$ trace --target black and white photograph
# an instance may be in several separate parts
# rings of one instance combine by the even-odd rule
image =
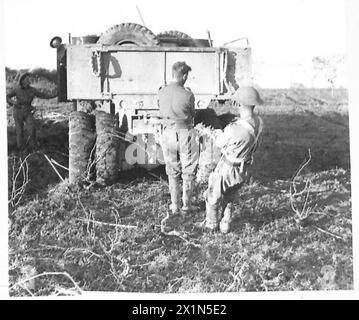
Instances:
[[[241,0],[206,1],[122,0],[85,1],[2,0],[0,6],[2,17],[2,73],[4,81],[1,87],[3,180],[1,232],[6,240],[3,263],[7,284],[1,288],[9,298],[82,298],[116,294],[150,294],[154,297],[203,297],[210,293],[219,298],[244,297],[250,293],[272,296],[277,293],[322,295],[354,293],[355,243],[352,204],[352,144],[349,123],[353,126],[348,75],[348,12],[353,1],[337,0]]]

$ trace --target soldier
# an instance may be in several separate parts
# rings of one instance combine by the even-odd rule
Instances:
[[[195,99],[193,94],[189,88],[185,88],[184,85],[192,68],[184,62],[176,62],[172,68],[172,75],[173,81],[169,84],[160,88],[158,95],[160,114],[162,120],[163,130],[161,140],[161,145],[166,166],[166,171],[169,181],[169,188],[171,199],[171,204],[170,208],[173,214],[179,213],[180,207],[180,199],[181,195],[180,186],[180,176],[183,181],[182,212],[187,213],[192,210],[191,201],[192,192],[198,164],[199,148],[196,140],[197,136],[194,126],[194,118],[195,112],[194,105]]]
[[[232,219],[233,202],[240,187],[245,183],[248,178],[248,169],[253,161],[253,155],[260,141],[263,124],[261,118],[253,112],[256,105],[262,104],[262,101],[257,90],[252,87],[240,87],[233,96],[233,105],[238,106],[240,117],[237,118],[223,130],[216,130],[215,137],[215,142],[218,147],[221,148],[222,156],[215,169],[209,177],[208,188],[206,192],[206,213],[205,228],[211,231],[217,231],[218,227],[222,233],[229,233]],[[223,211],[220,211],[221,206]]]
[[[24,146],[24,125],[26,126],[29,133],[28,141],[30,146],[33,147],[36,145],[36,134],[35,119],[33,115],[35,108],[31,105],[34,98],[36,97],[46,99],[50,99],[56,97],[57,94],[51,95],[46,94],[41,92],[35,88],[30,85],[30,72],[26,72],[19,74],[18,81],[17,85],[7,94],[7,103],[11,106],[13,106],[13,115],[15,123],[17,142],[17,149],[22,150]],[[17,98],[14,102],[13,97]]]

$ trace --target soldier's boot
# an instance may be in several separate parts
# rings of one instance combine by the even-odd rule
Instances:
[[[204,227],[209,231],[218,231],[219,226],[218,217],[218,206],[216,205],[210,205],[207,201],[206,204],[206,217]]]
[[[189,212],[198,210],[198,208],[192,205],[192,201],[195,191],[194,193],[195,185],[195,181],[191,180],[183,180],[183,188],[182,203],[183,201],[182,211],[184,214],[188,214]]]
[[[180,183],[179,178],[177,178],[169,177],[169,189],[170,193],[171,201],[170,209],[173,214],[175,214],[179,213],[180,205]]]
[[[221,232],[225,234],[229,232],[231,227],[231,223],[233,219],[233,205],[232,203],[228,203],[224,209],[223,218],[221,219],[219,227]]]
[[[161,230],[166,233],[171,231],[175,229],[181,224],[180,219],[179,212],[180,214],[180,180],[177,178],[168,177],[169,188],[171,200],[169,215],[165,219],[161,221]]]

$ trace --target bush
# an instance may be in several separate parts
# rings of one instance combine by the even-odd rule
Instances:
[[[46,80],[50,82],[56,83],[57,81],[57,71],[55,70],[48,70],[44,68],[38,68],[30,70],[32,77],[33,81],[38,82],[42,80]],[[6,67],[5,69],[6,79],[6,83],[9,84],[13,84],[16,80],[16,78],[19,72],[22,72],[29,71],[29,69],[18,69],[20,70],[13,69]]]

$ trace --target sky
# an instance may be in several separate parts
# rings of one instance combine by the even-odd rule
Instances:
[[[243,37],[248,37],[254,60],[270,64],[287,63],[298,63],[316,56],[324,56],[346,53],[346,41],[345,0],[223,0],[219,1],[185,0],[180,1],[160,0],[103,0],[99,1],[87,0],[64,0],[60,1],[38,0],[0,0],[3,4],[4,25],[5,65],[12,68],[26,68],[43,67],[51,69],[56,68],[56,50],[49,48],[49,40],[56,35],[61,36],[64,42],[68,42],[68,33],[77,36],[102,33],[113,25],[125,22],[142,23],[136,7],[140,8],[146,26],[155,33],[170,30],[178,30],[186,33],[195,38],[206,38],[209,29],[215,46]]]

